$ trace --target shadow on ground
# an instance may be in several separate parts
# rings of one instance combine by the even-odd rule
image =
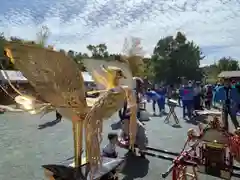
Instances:
[[[118,122],[111,124],[111,126],[112,130],[116,130],[121,129],[121,121],[118,121]]]
[[[194,116],[193,118],[189,119],[184,119],[186,120],[186,124],[187,123],[195,125],[198,125],[200,123],[207,124],[209,120],[208,118],[210,118],[206,115],[203,115],[199,116]]]
[[[126,157],[126,161],[121,173],[125,176],[124,177],[122,180],[132,180],[136,178],[143,178],[148,174],[149,166],[149,160],[147,159],[135,156],[133,154],[129,153],[128,153]]]
[[[39,131],[40,130],[44,129],[48,127],[52,127],[61,122],[61,119],[56,119],[58,120],[52,120],[54,121],[47,122],[43,124],[40,124],[38,127]]]

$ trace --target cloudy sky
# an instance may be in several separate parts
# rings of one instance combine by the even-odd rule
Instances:
[[[32,40],[36,39],[36,33],[42,25],[46,25],[50,28],[51,34],[48,44],[52,44],[57,48],[62,48],[67,50],[72,49],[76,51],[87,52],[86,47],[89,44],[106,43],[110,52],[122,52],[124,38],[132,36],[141,38],[143,47],[147,55],[151,54],[154,47],[160,38],[169,35],[175,35],[177,31],[181,31],[185,33],[189,39],[200,45],[206,57],[201,64],[209,64],[223,56],[230,56],[240,59],[240,0],[1,0],[0,13],[0,32],[4,32],[5,36],[17,36],[23,38]]]

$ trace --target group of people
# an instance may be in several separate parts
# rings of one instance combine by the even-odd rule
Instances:
[[[239,123],[236,119],[236,107],[239,108],[240,106],[240,89],[238,85],[232,83],[228,80],[225,80],[224,83],[215,85],[207,85],[203,86],[198,82],[193,83],[192,81],[188,81],[188,83],[182,84],[179,88],[174,90],[173,85],[168,88],[163,86],[159,86],[156,88],[148,89],[144,91],[141,90],[141,86],[139,85],[135,88],[137,103],[138,105],[144,96],[148,101],[152,101],[153,115],[156,115],[156,104],[159,109],[160,115],[165,112],[165,103],[167,98],[171,99],[175,91],[177,95],[179,101],[179,105],[182,106],[184,119],[187,116],[192,119],[194,109],[195,110],[202,110],[204,105],[206,109],[210,109],[212,105],[212,102],[225,102],[224,108],[225,117],[229,113],[235,127],[239,127]],[[129,132],[130,110],[126,102],[123,108],[119,112],[119,116],[121,124],[120,134],[114,133],[109,133],[108,138],[109,142],[102,150],[102,155],[108,157],[113,158],[117,158],[118,154],[116,151],[116,146],[120,145],[121,141],[129,142]],[[135,143],[139,149],[141,153],[141,151],[145,150],[148,144],[148,139],[145,128],[143,123],[137,120],[137,130],[136,139]],[[56,110],[56,118],[61,120],[62,116]],[[138,120],[140,115],[138,107],[137,118]],[[229,127],[228,126],[227,122],[225,122],[225,126]],[[139,154],[143,157],[144,157],[144,154]]]
[[[119,112],[119,117],[121,121],[121,129],[119,134],[111,133],[108,135],[109,143],[104,147],[102,152],[104,156],[111,157],[117,157],[116,146],[119,145],[119,139],[123,141],[129,141],[129,131],[130,111],[127,106],[126,102],[124,106]],[[187,116],[187,115],[191,117],[192,109],[201,108],[201,96],[202,90],[199,83],[193,84],[190,80],[187,85],[182,85],[179,89],[179,94],[182,106],[183,106],[183,117]],[[174,93],[168,92],[174,88],[167,88],[162,86],[158,86],[160,87],[150,89],[149,87],[145,92],[141,91],[141,97],[140,99],[138,95],[137,102],[138,105],[141,100],[138,100],[145,97],[148,101],[152,101],[153,110],[153,114],[156,115],[156,105],[159,109],[159,115],[165,114],[165,103],[167,98],[173,98],[170,96]],[[145,128],[143,123],[138,120],[137,125],[136,144],[139,149],[142,150],[146,149],[148,143],[148,139],[147,137]],[[206,95],[210,96],[208,101],[211,101],[212,96],[209,95],[207,90]],[[137,113],[137,118],[139,118],[139,113]]]
[[[188,85],[183,84],[179,91],[179,98],[182,102],[183,112],[183,118],[187,115],[190,119],[194,115],[192,110],[202,110],[205,108],[210,110],[213,105],[215,106],[217,102],[222,109],[223,115],[224,126],[228,131],[228,117],[230,116],[232,122],[235,128],[239,128],[239,123],[237,119],[237,115],[240,109],[240,83],[233,81],[229,78],[225,78],[220,80],[217,84],[213,85],[209,84],[204,86],[199,83],[198,82],[194,84],[189,80]]]
[[[179,107],[180,106],[182,106],[183,110],[183,115],[184,119],[187,115],[190,119],[191,118],[193,113],[193,110],[202,110],[204,105],[207,109],[210,109],[211,107],[213,95],[212,86],[209,85],[204,87],[200,83],[200,82],[193,83],[192,81],[189,81],[188,84],[182,84],[178,89],[174,89],[174,87],[173,86],[165,87],[164,86],[160,86],[156,88],[148,89],[146,93],[146,97],[148,101],[152,101],[153,115],[156,115],[156,105],[158,106],[159,110],[159,115],[161,115],[165,113],[165,105],[166,99],[173,99],[178,98]]]
[[[240,109],[240,83],[238,83],[229,79],[222,79],[219,83],[215,84],[209,84],[205,85],[200,83],[201,82],[185,81],[179,88],[175,88],[172,86],[165,87],[163,86],[159,86],[156,88],[148,89],[145,94],[145,96],[148,101],[152,101],[153,115],[156,115],[156,104],[159,109],[160,115],[165,112],[165,105],[166,99],[174,99],[178,98],[179,106],[182,106],[182,114],[183,118],[193,119],[194,115],[194,110],[201,110],[206,109],[210,110],[213,106],[214,107],[218,104],[225,109],[228,98],[229,100],[230,108],[228,108],[228,112],[230,112],[230,116],[233,122],[237,128],[236,114]],[[226,89],[230,89],[229,92],[229,98],[226,94]]]
[[[193,116],[193,111],[196,110],[203,110],[204,108],[209,109],[211,109],[213,96],[213,89],[212,85],[203,85],[199,82],[197,82],[193,83],[192,81],[188,81],[188,84],[182,84],[178,91],[179,105],[182,105],[183,111],[183,118],[186,118],[186,115],[190,120]]]
[[[224,127],[225,127],[227,131],[229,126],[228,118],[230,115],[230,118],[233,124],[236,129],[240,127],[237,118],[238,113],[240,109],[240,83],[238,82],[232,81],[229,79],[226,78],[224,79],[218,83],[214,89],[214,102],[218,102],[222,104],[223,117],[224,123]]]

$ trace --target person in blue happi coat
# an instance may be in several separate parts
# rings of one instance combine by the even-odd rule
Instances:
[[[161,108],[161,106],[160,102],[161,96],[154,90],[148,89],[146,93],[146,96],[149,101],[152,100],[153,115],[156,115],[156,110],[155,105],[157,104],[159,108],[159,112]]]
[[[180,95],[182,98],[183,114],[183,118],[187,117],[185,116],[187,115],[191,120],[193,108],[194,92],[194,90],[192,84],[192,83],[193,82],[189,81],[187,86],[182,86],[179,91]]]
[[[224,126],[227,131],[229,126],[228,119],[228,114],[230,117],[232,122],[236,129],[239,127],[239,123],[237,119],[237,113],[239,109],[240,99],[240,85],[232,86],[231,83],[230,79],[224,79],[224,85],[218,87],[220,88],[216,89],[216,95],[223,103],[223,114]]]
[[[165,88],[163,87],[159,87],[156,91],[160,97],[158,100],[157,105],[158,103],[160,115],[163,113],[164,115],[165,111],[165,107],[166,97],[166,93],[167,93]]]
[[[220,103],[221,99],[223,99],[223,97],[221,97],[222,94],[217,93],[219,89],[219,87],[220,89],[222,85],[219,83],[213,88],[213,105],[215,108],[217,103]]]

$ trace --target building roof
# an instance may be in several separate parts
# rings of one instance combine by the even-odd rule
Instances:
[[[220,78],[227,78],[236,77],[240,77],[240,71],[223,71],[217,76]]]

